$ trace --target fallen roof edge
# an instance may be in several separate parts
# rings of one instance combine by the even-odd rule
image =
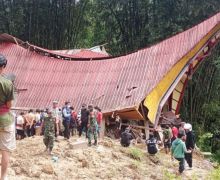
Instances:
[[[57,52],[55,51],[57,50],[51,50],[37,46],[32,44],[27,41],[25,42],[20,39],[6,33],[2,33],[4,34],[0,34],[0,41],[4,42],[8,42],[16,44],[22,47],[23,48],[27,49],[31,51],[40,52],[45,53],[45,55],[39,54],[43,56],[48,56],[49,53],[52,57],[59,59],[72,60],[86,60],[84,61],[97,60],[108,59],[112,58],[112,56],[94,57],[87,57],[89,58],[81,57],[75,57],[72,55],[65,54]],[[96,53],[95,51],[94,53]],[[99,54],[101,54],[100,52]]]

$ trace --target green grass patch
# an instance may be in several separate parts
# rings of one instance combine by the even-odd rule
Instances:
[[[136,148],[130,148],[128,152],[129,156],[134,159],[140,161],[144,156],[144,154],[140,149]]]
[[[220,167],[219,167],[216,169],[212,170],[210,174],[207,179],[210,180],[220,180]]]
[[[164,170],[163,177],[164,180],[181,180],[181,178],[170,172],[168,170]]]

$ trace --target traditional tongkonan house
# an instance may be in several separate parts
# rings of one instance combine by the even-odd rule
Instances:
[[[220,40],[220,12],[214,16],[199,24],[194,27],[165,40],[150,47],[139,50],[133,53],[116,57],[109,57],[106,53],[87,50],[72,53],[68,53],[60,51],[55,51],[44,49],[20,40],[12,36],[5,34],[0,35],[0,52],[7,57],[8,63],[7,74],[13,73],[15,76],[15,85],[18,90],[15,108],[43,108],[49,106],[54,99],[58,99],[62,103],[67,100],[71,101],[78,111],[83,103],[96,105],[102,108],[105,117],[111,116],[113,112],[117,112],[121,119],[134,120],[142,120],[146,127],[149,123],[157,127],[161,112],[165,104],[168,111],[172,111],[175,114],[179,114],[180,106],[187,83],[198,66],[211,51]]]

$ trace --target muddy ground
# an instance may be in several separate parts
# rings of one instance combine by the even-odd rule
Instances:
[[[156,157],[149,156],[145,150],[145,145],[141,145],[128,148],[121,147],[118,141],[105,138],[102,142],[100,141],[98,146],[87,147],[85,139],[83,138],[79,140],[75,137],[72,137],[69,142],[60,137],[60,141],[55,143],[54,152],[53,157],[44,152],[45,148],[43,142],[42,137],[31,137],[17,142],[17,149],[12,155],[8,176],[9,180],[32,180],[36,179],[49,180],[73,180],[77,179],[92,180],[102,180],[106,179],[115,180],[146,180],[151,179],[155,180],[170,179],[176,179],[175,174],[178,169],[178,162],[171,160],[170,155],[167,155],[162,151],[158,153]],[[186,170],[182,176],[176,178],[185,179],[197,179],[199,180],[206,179],[210,172],[213,168],[210,162],[197,155],[194,159],[194,165],[193,170]],[[77,142],[85,142],[85,143],[77,147],[73,144]]]

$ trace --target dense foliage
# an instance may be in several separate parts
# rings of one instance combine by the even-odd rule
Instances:
[[[185,30],[213,15],[220,11],[220,5],[219,0],[120,0],[0,0],[0,33],[8,33],[21,39],[46,48],[53,49],[67,49],[81,47],[89,47],[107,43],[107,49],[112,55],[117,55],[131,52],[158,42],[177,33]],[[220,136],[220,96],[219,92],[220,84],[220,58],[219,54],[220,46],[217,46],[215,50],[212,54],[201,66],[190,82],[185,94],[181,113],[184,120],[192,122],[198,135],[202,135],[205,132],[211,132],[214,138]]]

